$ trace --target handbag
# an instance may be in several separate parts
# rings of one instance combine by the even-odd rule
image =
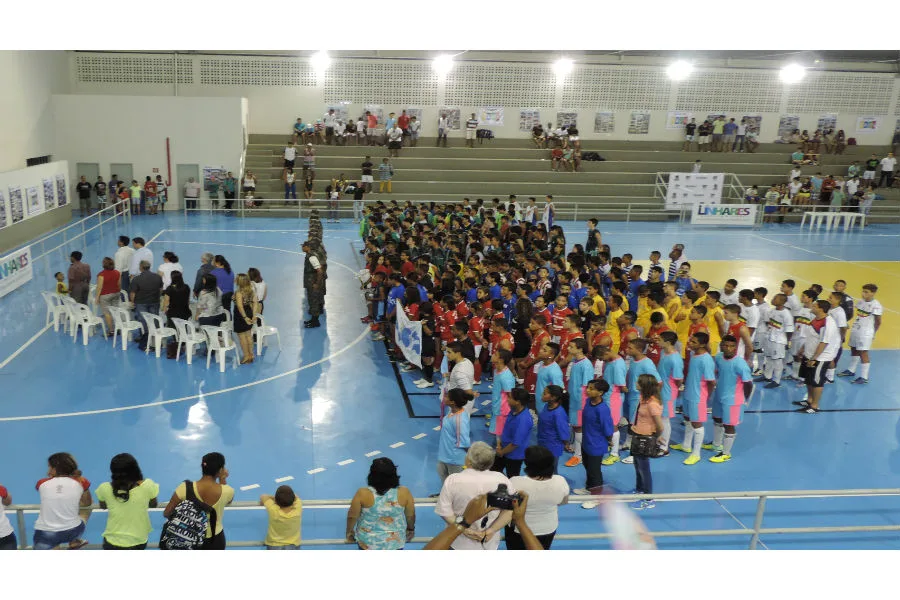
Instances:
[[[632,440],[630,452],[632,456],[645,457],[656,457],[659,452],[658,436],[656,434],[648,435],[636,434],[632,428],[631,432]],[[635,426],[637,423],[638,417],[636,417]],[[639,416],[639,408],[638,413]]]

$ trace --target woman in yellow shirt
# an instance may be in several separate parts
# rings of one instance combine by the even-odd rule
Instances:
[[[195,493],[199,500],[213,507],[216,514],[216,529],[213,533],[208,526],[204,543],[201,549],[206,550],[225,550],[226,542],[223,526],[224,507],[232,503],[234,496],[234,489],[226,484],[229,473],[225,467],[225,458],[221,453],[215,452],[205,455],[201,460],[202,476],[200,480],[192,482]],[[182,482],[175,490],[163,514],[168,519],[173,515],[178,504],[187,497],[186,483]]]
[[[265,507],[268,514],[268,527],[265,542],[267,550],[299,550],[301,541],[302,501],[295,494],[290,486],[282,485],[276,491],[275,496],[265,495],[260,496],[260,504]]]

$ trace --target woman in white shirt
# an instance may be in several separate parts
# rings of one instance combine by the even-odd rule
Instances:
[[[87,544],[86,540],[81,539],[89,512],[83,518],[80,514],[80,509],[91,505],[90,481],[82,477],[74,457],[67,453],[57,453],[49,456],[47,477],[39,481],[36,487],[40,497],[40,513],[35,525],[33,544],[34,550],[50,550],[67,543],[69,549],[78,549]]]
[[[250,267],[247,273],[259,304],[259,314],[263,314],[264,304],[267,294],[267,285],[262,278],[260,271],[256,268]]]
[[[163,262],[158,269],[158,273],[163,281],[163,290],[168,289],[172,282],[171,274],[174,270],[183,273],[183,268],[179,261],[178,256],[170,251],[163,253]],[[164,313],[168,304],[168,296],[163,295],[161,301],[161,309]]]
[[[510,479],[511,486],[515,489],[524,491],[529,495],[525,516],[525,521],[545,550],[550,548],[558,526],[558,506],[568,503],[570,489],[568,484],[562,476],[554,474],[556,459],[548,449],[542,446],[530,446],[525,453],[525,476],[517,476]],[[506,526],[506,546],[508,550],[524,550],[525,546],[520,535],[511,523]]]

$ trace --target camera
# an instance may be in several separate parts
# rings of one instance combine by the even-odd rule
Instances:
[[[509,494],[508,491],[507,485],[503,484],[499,484],[496,491],[487,493],[487,505],[492,508],[496,508],[500,510],[513,510],[513,500],[517,500],[521,501],[522,497],[520,494]]]

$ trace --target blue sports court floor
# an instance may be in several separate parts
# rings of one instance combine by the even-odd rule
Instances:
[[[349,498],[364,483],[371,457],[384,454],[398,463],[403,481],[418,498],[439,491],[436,462],[438,397],[415,388],[409,375],[398,378],[380,343],[372,341],[359,319],[365,308],[355,275],[361,256],[350,246],[357,238],[357,226],[325,224],[330,276],[323,328],[303,331],[302,252],[306,221],[197,215],[186,218],[180,214],[134,217],[129,225],[104,227],[103,236],[91,235],[81,249],[96,273],[102,257],[114,254],[116,234],[141,235],[150,241],[157,263],[166,249],[177,253],[191,282],[202,251],[226,255],[237,273],[255,265],[269,285],[266,320],[280,329],[282,350],[270,346],[256,363],[221,373],[198,358],[192,365],[143,354],[132,345],[126,353],[95,336],[86,347],[61,333],[44,330],[45,309],[39,291],[52,289],[54,271],[67,269],[66,255],[37,264],[34,281],[0,301],[0,455],[0,480],[20,503],[37,502],[34,484],[46,472],[46,457],[57,451],[73,452],[85,474],[96,485],[108,478],[108,459],[127,450],[138,458],[145,475],[159,482],[165,501],[179,480],[198,477],[200,456],[214,450],[225,453],[237,500],[255,500],[285,477],[303,499]],[[662,223],[608,223],[600,226],[615,255],[630,251],[638,259],[683,242],[695,276],[718,286],[733,275],[743,288],[765,285],[773,294],[784,277],[829,287],[835,278],[846,279],[855,298],[862,283],[877,282],[886,311],[868,386],[853,386],[843,379],[827,387],[818,416],[794,414],[790,403],[804,394],[792,385],[756,392],[739,431],[732,462],[685,467],[677,455],[652,461],[655,492],[683,492],[900,487],[900,399],[890,373],[900,371],[900,226],[874,225],[863,232],[806,233],[791,225],[767,225],[765,229],[712,232]],[[769,500],[764,527],[900,524],[898,497]],[[753,524],[754,500],[666,502],[641,514],[650,530],[745,528]],[[773,549],[820,548],[900,548],[897,533],[762,537],[762,547]],[[345,511],[332,508],[305,511],[304,539],[343,537]],[[266,527],[260,512],[231,511],[225,525],[230,540],[261,540]],[[563,506],[560,534],[603,531],[597,512]],[[663,539],[661,548],[742,548],[747,536],[730,538]],[[619,489],[633,488],[634,470],[629,464],[604,468],[606,481]],[[426,536],[442,527],[430,507],[419,508],[418,535]],[[583,223],[564,223],[570,245],[584,242]],[[558,548],[606,548],[606,541],[559,541]],[[88,539],[99,542],[104,518],[98,514],[88,525]],[[562,469],[573,488],[584,485],[583,468]],[[480,420],[474,420],[475,437],[489,437]],[[677,423],[672,436],[680,440],[682,427]]]

